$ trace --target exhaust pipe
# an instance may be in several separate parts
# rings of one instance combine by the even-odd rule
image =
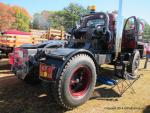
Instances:
[[[119,0],[119,5],[118,14],[116,22],[116,34],[115,47],[115,59],[117,59],[119,54],[121,51],[121,46],[122,38],[123,28],[124,22],[122,14],[122,12],[123,8],[122,10],[123,4],[123,0]]]

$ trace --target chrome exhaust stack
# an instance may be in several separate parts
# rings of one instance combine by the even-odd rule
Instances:
[[[115,48],[115,61],[117,59],[120,52],[121,52],[121,48],[122,36],[123,30],[124,22],[122,14],[123,7],[122,9],[123,5],[123,0],[119,0],[119,5],[118,14],[116,22],[116,33]]]

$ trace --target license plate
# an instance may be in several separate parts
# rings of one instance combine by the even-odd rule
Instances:
[[[50,66],[48,66],[44,64],[40,64],[40,77],[43,78],[51,80],[52,78],[53,72],[55,68],[56,67]]]

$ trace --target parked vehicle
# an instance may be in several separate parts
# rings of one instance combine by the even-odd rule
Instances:
[[[31,32],[24,32],[20,31],[13,29],[15,30],[9,30],[1,33],[2,35],[0,37],[0,50],[7,55],[8,54],[12,52],[14,48],[15,47],[19,47],[24,44],[37,44],[47,40],[56,40],[54,39],[60,40],[64,40],[65,38],[65,33],[63,29],[60,30],[49,28],[50,29],[46,31],[42,30],[35,30],[31,29]]]
[[[116,75],[122,78],[124,77],[125,70],[130,73],[133,79],[137,77],[138,67],[139,67],[140,55],[137,44],[140,32],[144,32],[139,30],[139,21],[135,16],[129,17],[123,25],[123,21],[121,7],[119,7],[117,20],[114,15],[115,14],[109,13],[99,12],[95,12],[92,9],[92,13],[87,15],[82,16],[80,20],[80,24],[75,28],[73,28],[70,32],[72,38],[69,42],[68,46],[64,48],[59,48],[52,51],[48,52],[44,55],[43,59],[40,59],[40,79],[48,82],[52,83],[52,92],[55,98],[59,104],[65,108],[70,109],[81,105],[87,101],[90,97],[94,89],[96,81],[96,77],[100,74],[100,65],[108,63],[114,64]]]
[[[23,80],[29,83],[33,84],[38,83],[40,82],[39,77],[39,64],[38,60],[48,51],[52,51],[56,49],[56,48],[60,48],[64,47],[67,42],[68,41],[60,40],[50,40],[36,45],[30,44],[26,44],[21,46],[14,49],[13,53],[10,53],[9,56],[9,60],[11,65],[11,69],[12,71],[18,78]]]

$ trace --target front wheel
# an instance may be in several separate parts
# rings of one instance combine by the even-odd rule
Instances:
[[[53,89],[54,91],[54,95],[58,103],[65,108],[70,109],[71,109],[80,105],[84,104],[90,97],[94,89],[96,81],[96,70],[95,65],[92,59],[87,55],[83,54],[79,54],[71,58],[65,66],[60,76],[57,80],[55,84]]]

